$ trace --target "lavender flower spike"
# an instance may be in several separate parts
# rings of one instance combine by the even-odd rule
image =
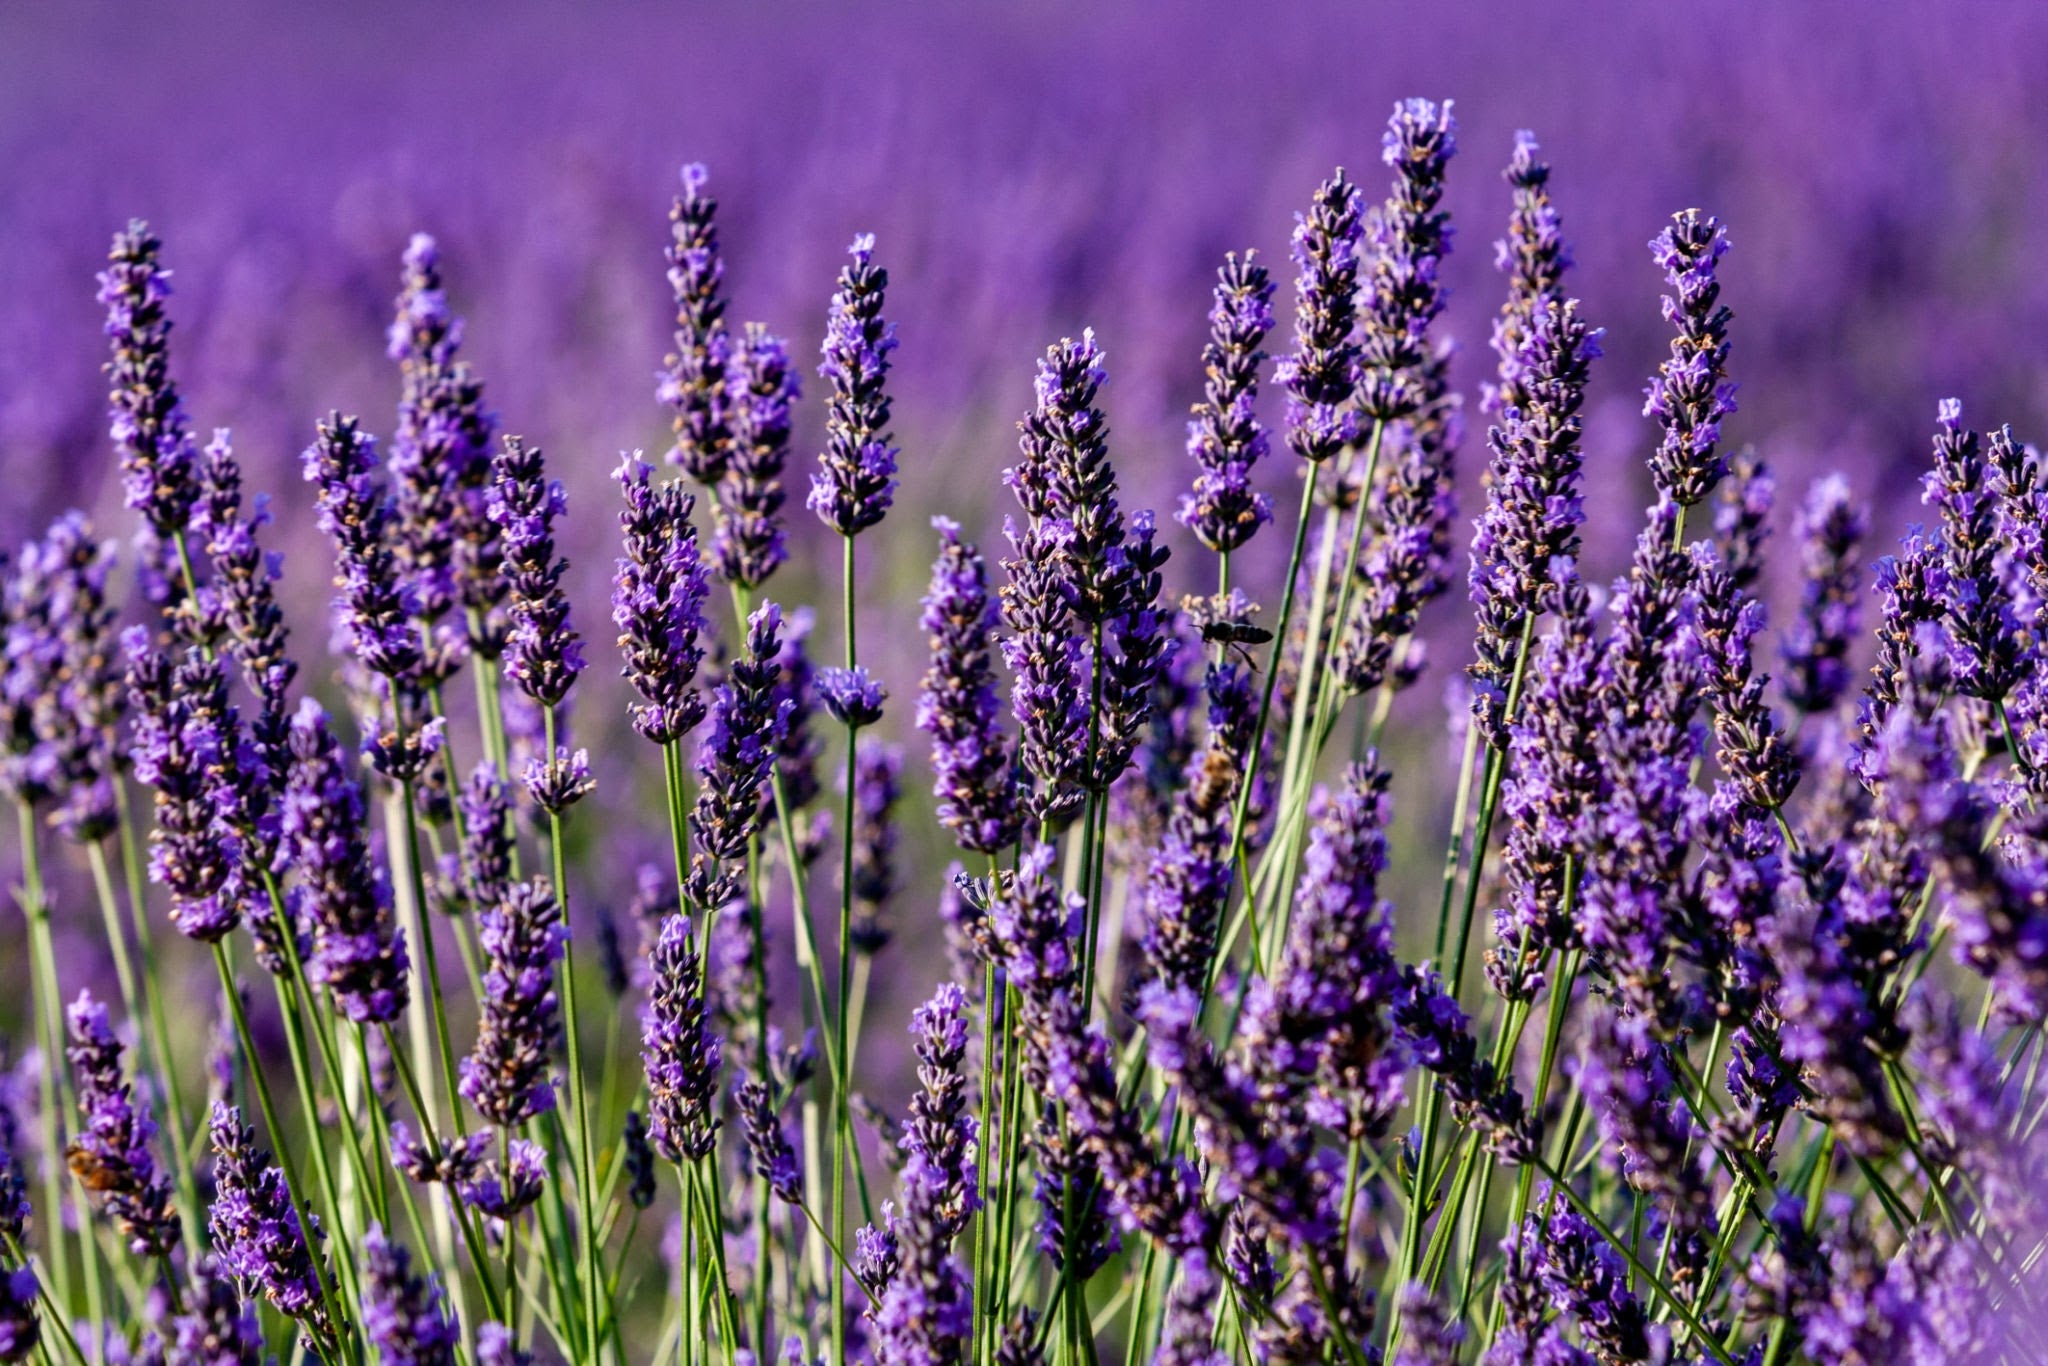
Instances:
[[[1450,103],[1409,98],[1396,106],[1383,139],[1382,160],[1395,172],[1392,195],[1370,222],[1370,271],[1365,287],[1360,342],[1359,407],[1376,421],[1392,421],[1416,413],[1426,399],[1425,364],[1430,355],[1428,329],[1445,304],[1438,270],[1451,242],[1448,212],[1440,207],[1447,164],[1456,149],[1456,126]]]
[[[111,433],[122,454],[126,506],[141,513],[155,533],[167,540],[184,533],[199,492],[194,473],[196,452],[179,393],[168,371],[168,340],[172,325],[164,304],[172,291],[159,259],[161,242],[140,219],[114,237],[107,270],[99,274],[99,302],[107,308],[106,333],[112,343],[112,357],[105,367],[110,383]]]
[[[775,699],[783,617],[775,603],[765,603],[749,617],[744,654],[733,662],[712,703],[709,727],[701,742],[695,765],[703,783],[689,820],[701,850],[715,860],[740,858],[762,819],[762,798],[793,704]]]
[[[677,197],[670,212],[672,241],[667,254],[676,310],[675,348],[659,378],[658,397],[674,409],[675,442],[667,458],[700,484],[715,485],[725,473],[730,451],[726,372],[732,343],[723,319],[725,304],[719,293],[725,268],[719,254],[715,217],[718,202],[704,193],[709,171],[699,162],[682,168],[683,193]]]
[[[562,956],[567,935],[554,891],[546,881],[536,880],[511,885],[481,918],[480,943],[486,960],[477,1045],[461,1066],[460,1091],[492,1124],[512,1129],[553,1108],[555,1097],[547,1066],[560,1028],[553,970]]]
[[[511,587],[512,628],[507,651],[506,675],[542,708],[559,706],[584,664],[580,639],[569,624],[569,604],[561,583],[568,562],[557,555],[553,524],[565,511],[566,497],[560,481],[546,480],[540,449],[527,446],[519,436],[507,436],[493,459],[489,514],[500,530]]]
[[[1651,241],[1650,248],[1672,291],[1663,301],[1664,318],[1676,329],[1669,355],[1647,387],[1644,414],[1658,418],[1665,435],[1650,461],[1655,488],[1683,509],[1706,499],[1727,470],[1716,449],[1721,421],[1735,410],[1734,385],[1726,380],[1727,327],[1733,313],[1719,302],[1718,262],[1728,245],[1726,232],[1717,219],[1690,208],[1674,216],[1673,224]]]
[[[1786,630],[1783,649],[1786,699],[1797,709],[1810,715],[1832,711],[1849,687],[1850,677],[1847,658],[1861,627],[1858,556],[1867,527],[1867,511],[1852,499],[1847,482],[1838,475],[1814,481],[1795,525],[1802,565],[1802,589],[1798,613]]]
[[[321,1297],[320,1279],[303,1228],[291,1203],[281,1170],[255,1144],[255,1136],[236,1107],[216,1101],[211,1114],[209,1134],[214,1155],[215,1198],[208,1212],[208,1227],[215,1252],[228,1272],[261,1294],[279,1312],[304,1324],[317,1339],[331,1335],[332,1326]],[[324,1236],[316,1222],[312,1228],[315,1239]]]
[[[147,1103],[121,1073],[122,1046],[113,1032],[105,1007],[84,991],[66,1012],[71,1041],[66,1050],[76,1082],[84,1128],[65,1150],[65,1161],[117,1226],[132,1252],[141,1257],[166,1257],[180,1240],[180,1227],[171,1202],[171,1183],[159,1169],[150,1145],[157,1129]]]
[[[1934,469],[1925,476],[1923,501],[1938,511],[1942,522],[1940,599],[1948,627],[1949,657],[1958,690],[1989,702],[2002,702],[2026,670],[2012,598],[2000,575],[2001,540],[1998,505],[1977,433],[1963,425],[1961,404],[1950,398],[1939,405],[1939,427],[1934,444]]]
[[[1490,343],[1498,358],[1498,384],[1484,386],[1482,408],[1498,417],[1527,404],[1521,353],[1537,317],[1563,298],[1562,280],[1573,259],[1562,237],[1560,217],[1547,192],[1551,167],[1542,159],[1534,133],[1519,129],[1510,161],[1503,175],[1511,189],[1513,205],[1507,237],[1495,243],[1495,266],[1509,277],[1509,294],[1494,324]]]
[[[241,920],[240,888],[234,884],[241,846],[220,817],[223,809],[235,809],[231,793],[238,767],[236,741],[219,662],[191,651],[183,666],[174,669],[166,656],[148,646],[145,628],[133,627],[123,636],[130,658],[127,680],[130,693],[139,704],[132,738],[136,777],[153,787],[156,822],[150,833],[150,877],[171,892],[171,919],[184,934],[205,942],[218,942],[237,926]]]
[[[1243,546],[1272,515],[1270,500],[1251,486],[1251,471],[1268,450],[1269,438],[1254,414],[1259,367],[1267,357],[1261,346],[1274,323],[1271,304],[1274,287],[1268,271],[1255,260],[1257,253],[1248,249],[1242,257],[1232,252],[1219,270],[1209,317],[1211,334],[1202,354],[1207,377],[1203,397],[1188,425],[1187,450],[1200,467],[1191,490],[1181,498],[1178,519],[1210,549],[1225,555]]]
[[[677,482],[654,486],[651,467],[629,455],[615,472],[624,492],[626,510],[619,515],[626,555],[618,560],[613,582],[612,614],[625,664],[622,672],[641,696],[630,710],[635,731],[657,744],[667,744],[694,728],[704,718],[705,704],[694,684],[703,658],[704,606],[708,584],[696,533],[689,520],[695,501]]]
[[[401,368],[402,392],[390,458],[397,526],[396,549],[425,621],[436,621],[460,601],[484,615],[502,598],[501,583],[493,585],[496,533],[485,512],[494,416],[483,407],[482,385],[458,358],[463,326],[451,311],[443,284],[435,239],[423,233],[413,236],[404,255],[402,286],[386,349]]]
[[[1356,434],[1356,418],[1346,407],[1356,383],[1360,353],[1353,336],[1357,317],[1360,213],[1359,192],[1340,169],[1319,187],[1308,215],[1298,216],[1291,249],[1298,269],[1294,352],[1279,362],[1275,377],[1289,392],[1287,440],[1291,448],[1304,459],[1316,464],[1339,452]]]
[[[919,1062],[920,1093],[913,1099],[902,1142],[909,1157],[903,1172],[903,1208],[890,1225],[895,1244],[895,1265],[875,1314],[877,1363],[962,1363],[972,1322],[972,1289],[964,1269],[951,1246],[978,1205],[975,1147],[978,1138],[961,1070],[968,1038],[967,1000],[958,987],[949,984],[914,1014],[912,1030]]]
[[[328,989],[346,1017],[359,1023],[389,1023],[403,1013],[408,997],[408,959],[402,933],[395,924],[389,889],[365,842],[363,792],[350,774],[323,710],[312,698],[304,698],[292,725],[293,764],[283,807],[283,840],[297,878],[294,895],[314,923],[314,949],[307,975]]]
[[[785,1133],[770,1088],[759,1080],[747,1079],[735,1091],[735,1102],[743,1124],[755,1174],[766,1181],[771,1192],[786,1203],[797,1205],[803,1201],[802,1173],[797,1157]]]
[[[1009,749],[999,723],[1000,708],[991,646],[1000,614],[988,590],[986,565],[977,549],[960,538],[958,525],[939,517],[940,551],[922,607],[921,623],[927,634],[930,657],[915,711],[916,726],[932,736],[932,766],[939,820],[965,849],[991,854],[1014,842],[1017,822]]]
[[[894,326],[882,318],[889,274],[873,263],[874,235],[862,234],[849,247],[851,262],[842,268],[830,305],[820,373],[831,385],[827,445],[813,478],[807,506],[843,536],[851,537],[880,522],[892,503],[896,482],[896,451],[888,431],[891,405],[884,386],[896,340]]]
[[[392,509],[387,496],[374,479],[375,444],[354,419],[334,412],[320,427],[317,441],[302,455],[305,478],[316,486],[320,528],[335,542],[337,558],[338,615],[351,635],[358,660],[373,672],[389,676],[402,675],[422,662],[422,643],[411,619],[416,614],[417,600],[402,581],[392,539]]]
[[[444,1307],[438,1283],[414,1273],[411,1255],[405,1247],[387,1240],[381,1227],[372,1226],[363,1237],[362,1250],[364,1287],[361,1320],[365,1335],[376,1348],[381,1366],[455,1366],[460,1338],[459,1326]]]
[[[729,374],[731,446],[726,474],[715,487],[713,555],[722,576],[731,584],[759,588],[788,556],[786,537],[778,514],[785,499],[781,479],[788,454],[793,407],[801,388],[784,342],[756,323],[746,327]]]
[[[648,1084],[649,1135],[656,1150],[670,1162],[695,1161],[712,1152],[718,1126],[717,1099],[721,1046],[707,1016],[703,965],[695,946],[689,917],[673,914],[664,920],[651,960],[652,983],[642,1018],[642,1057]]]
[[[1493,453],[1485,510],[1474,528],[1469,586],[1475,613],[1475,662],[1467,668],[1474,684],[1474,714],[1488,741],[1501,748],[1507,741],[1507,696],[1512,684],[1515,658],[1528,622],[1556,605],[1555,561],[1577,558],[1583,510],[1581,491],[1583,404],[1592,361],[1600,355],[1601,330],[1589,327],[1573,301],[1543,303],[1526,321],[1527,335],[1516,357],[1515,406],[1505,409],[1488,439]]]

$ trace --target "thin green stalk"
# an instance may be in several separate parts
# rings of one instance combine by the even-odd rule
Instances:
[[[563,1006],[564,1032],[567,1048],[568,1089],[576,1116],[576,1145],[577,1183],[585,1202],[578,1221],[583,1235],[584,1272],[582,1276],[586,1346],[594,1362],[599,1344],[595,1338],[599,1315],[597,1223],[595,1166],[589,1101],[582,1061],[572,935],[565,934],[559,975]],[[564,926],[570,923],[561,812],[548,811],[550,855],[556,895]],[[544,710],[545,743],[551,756],[558,747],[557,724],[551,707]]]
[[[38,1049],[42,1062],[38,1070],[39,1118],[42,1132],[46,1259],[55,1296],[67,1316],[74,1309],[67,1253],[62,1236],[63,1168],[56,1158],[63,1150],[59,1120],[69,1102],[68,1073],[64,1066],[62,1007],[32,808],[26,803],[16,803],[24,868],[24,884],[20,898],[29,933],[35,1001],[34,1015]],[[81,1248],[89,1262],[90,1250]]]

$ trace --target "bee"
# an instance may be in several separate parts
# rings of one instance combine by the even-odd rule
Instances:
[[[115,1189],[121,1184],[121,1172],[78,1142],[74,1141],[66,1147],[66,1163],[72,1173],[88,1191],[99,1194]]]

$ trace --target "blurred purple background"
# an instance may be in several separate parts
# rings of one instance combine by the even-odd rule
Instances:
[[[913,613],[932,549],[924,518],[940,509],[990,533],[1034,357],[1050,339],[1092,324],[1110,351],[1109,411],[1129,502],[1169,507],[1185,481],[1181,415],[1197,393],[1208,283],[1225,250],[1256,245],[1281,275],[1292,214],[1340,162],[1377,198],[1381,125],[1398,96],[1454,97],[1463,132],[1449,197],[1458,228],[1448,326],[1466,346],[1454,378],[1470,396],[1493,363],[1484,341],[1502,290],[1491,259],[1508,207],[1499,174],[1518,126],[1540,134],[1578,265],[1569,285],[1610,336],[1595,377],[1589,464],[1593,574],[1618,569],[1642,502],[1640,388],[1665,348],[1648,240],[1674,209],[1699,204],[1727,221],[1735,245],[1724,267],[1742,409],[1727,430],[1780,467],[1782,529],[1811,472],[1838,465],[1879,507],[1879,543],[1917,516],[1917,476],[1938,397],[1959,394],[1974,420],[2041,430],[2048,310],[2048,8],[2027,4],[1797,3],[1355,4],[423,5],[0,5],[0,536],[9,541],[74,503],[126,535],[105,429],[94,279],[111,233],[134,214],[153,221],[176,275],[174,362],[198,430],[231,424],[253,486],[276,491],[301,649],[317,647],[329,556],[311,530],[296,455],[331,406],[388,431],[398,382],[381,346],[407,235],[425,229],[441,238],[450,291],[503,426],[537,439],[570,487],[578,613],[599,661],[580,707],[591,739],[617,714],[604,604],[614,532],[608,475],[622,447],[666,448],[666,413],[652,397],[671,317],[661,254],[677,166],[707,160],[719,200],[734,320],[760,318],[814,356],[834,271],[855,231],[876,231],[902,336],[894,378],[905,487],[892,520],[866,539],[866,640],[885,644],[900,724],[922,659]],[[786,600],[822,598],[802,552],[773,587]],[[1464,649],[1452,647],[1410,705],[1431,714]],[[1475,511],[1483,445],[1477,425],[1465,441],[1465,518]],[[816,449],[819,413],[811,380],[796,463]],[[1209,581],[1191,559],[1176,566],[1175,592]],[[1265,471],[1277,491],[1295,474],[1281,455]],[[1448,627],[1463,609],[1457,591],[1434,611]],[[622,776],[602,799],[631,801]]]

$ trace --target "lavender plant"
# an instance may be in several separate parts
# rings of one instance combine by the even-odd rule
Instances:
[[[1105,326],[1048,346],[1032,379],[999,575],[951,519],[920,604],[892,600],[884,520],[921,451],[887,386],[929,344],[884,317],[890,280],[863,234],[822,310],[823,447],[807,500],[841,550],[837,624],[763,594],[825,581],[782,512],[789,449],[806,420],[788,345],[757,323],[733,328],[704,170],[686,169],[668,256],[678,333],[657,394],[673,411],[675,481],[628,455],[611,603],[625,703],[587,681],[563,484],[482,405],[433,240],[412,239],[390,348],[402,390],[387,462],[359,419],[330,416],[304,459],[338,587],[332,668],[295,649],[226,434],[196,451],[174,380],[160,242],[140,223],[118,235],[107,276],[113,433],[140,532],[134,592],[117,602],[111,553],[73,516],[11,558],[0,590],[0,784],[19,809],[30,1046],[0,1079],[0,1361],[572,1362],[1371,1364],[2032,1363],[2048,1341],[2048,825],[2043,819],[2048,537],[2037,456],[2008,428],[1981,437],[1942,401],[1925,495],[1933,520],[1860,576],[1871,522],[1844,479],[1815,483],[1795,522],[1796,606],[1774,640],[1767,595],[1772,474],[1722,435],[1734,414],[1720,221],[1688,209],[1651,242],[1673,340],[1648,389],[1648,504],[1622,577],[1600,591],[1580,531],[1624,495],[1586,486],[1582,446],[1602,339],[1568,291],[1564,217],[1532,135],[1511,149],[1483,498],[1466,554],[1475,643],[1451,695],[1455,759],[1440,881],[1416,875],[1412,849],[1442,814],[1400,694],[1429,673],[1454,553],[1452,488],[1464,410],[1442,318],[1450,276],[1451,104],[1410,99],[1388,121],[1383,202],[1337,172],[1296,224],[1295,335],[1269,376],[1286,401],[1261,418],[1276,286],[1250,251],[1225,258],[1211,301],[1176,534],[1129,501],[1115,464]],[[213,959],[227,1020],[204,1078],[172,1016],[192,942]],[[61,851],[89,869],[127,1023],[93,992]],[[1275,434],[1303,484],[1284,566],[1242,552],[1268,520]],[[913,998],[911,1077],[878,1022]],[[923,669],[912,716],[891,712],[885,681]],[[603,906],[612,866],[634,869],[632,911]]]

